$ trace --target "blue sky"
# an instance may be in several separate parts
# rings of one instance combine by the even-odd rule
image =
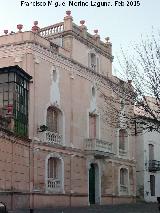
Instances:
[[[80,20],[84,19],[89,32],[92,33],[94,29],[98,29],[102,40],[109,35],[111,41],[113,45],[113,55],[116,57],[121,54],[119,49],[122,47],[125,49],[129,47],[131,43],[138,42],[140,39],[141,35],[151,34],[152,28],[156,29],[160,29],[160,0],[140,0],[140,6],[133,6],[128,7],[126,6],[122,7],[114,6],[115,0],[109,0],[113,6],[105,7],[100,7],[100,8],[88,6],[89,7],[68,7],[68,0],[64,0],[67,6],[63,7],[62,6],[55,8],[54,6],[46,7],[37,7],[29,6],[31,7],[21,6],[21,0],[1,0],[0,7],[0,34],[3,34],[3,30],[5,29],[17,31],[16,25],[20,23],[24,25],[24,30],[30,30],[33,24],[33,20],[38,20],[40,28],[46,26],[62,21],[66,10],[71,10],[73,18],[75,23],[78,24]],[[125,6],[127,1],[128,0],[124,0]],[[82,0],[90,2],[92,0]],[[58,1],[62,3],[62,0]],[[116,66],[116,60],[114,65]]]

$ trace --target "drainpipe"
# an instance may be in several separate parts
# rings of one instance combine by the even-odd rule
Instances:
[[[12,158],[11,171],[11,211],[13,211],[13,188],[14,190],[13,185],[13,144],[14,142],[13,141],[11,142],[12,144],[11,148],[12,146]]]
[[[69,204],[70,208],[71,206],[71,198],[72,194],[71,196],[72,190],[72,156],[70,154],[70,191]]]
[[[33,138],[32,140],[29,151],[29,161],[30,167],[29,172],[30,170],[29,178],[30,186],[29,184],[30,189],[29,187],[30,194],[29,198],[30,200],[29,205],[30,213],[33,213],[34,211],[34,197],[33,193],[34,183],[34,153]]]

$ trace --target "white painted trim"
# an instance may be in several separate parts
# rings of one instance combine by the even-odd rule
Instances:
[[[130,159],[130,151],[129,148],[130,150],[129,141],[130,143],[129,132],[130,132],[129,129],[126,128],[117,128],[117,156],[120,158],[126,159]],[[125,146],[126,150],[124,150],[128,153],[127,154],[123,156],[119,154],[119,131],[122,129],[124,129],[127,133],[128,137],[127,135],[127,144],[125,144]]]
[[[96,164],[98,169],[98,198],[99,196],[98,204],[101,204],[101,195],[102,197],[101,192],[101,183],[102,169],[101,162],[100,164],[99,160],[95,160],[93,156],[91,157],[93,158],[88,159],[87,162],[87,170],[88,178],[87,176],[88,186],[88,205],[90,205],[89,200],[89,173],[90,165],[92,164]],[[95,196],[95,203],[96,201],[96,194]],[[95,171],[96,173],[96,168]]]
[[[127,179],[128,183],[127,181],[128,189],[128,194],[125,195],[130,195],[130,185],[129,172],[129,168],[127,166],[123,165],[119,167],[118,170],[118,193],[121,197],[122,194],[120,192],[120,171],[122,168],[127,170]]]

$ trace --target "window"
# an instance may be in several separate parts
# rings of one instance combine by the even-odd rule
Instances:
[[[125,168],[121,168],[120,171],[120,192],[124,193],[128,193],[128,170]]]
[[[48,164],[48,178],[53,178],[54,179],[58,178],[58,159],[56,158],[51,157],[50,159],[49,157]]]
[[[97,130],[96,125],[97,127],[96,122],[97,118],[96,115],[92,114],[89,114],[89,138],[93,138],[91,139],[96,138],[96,132]]]
[[[53,79],[56,83],[57,77],[57,72],[55,67],[54,67],[52,73],[53,75]]]
[[[91,62],[91,68],[96,71],[96,55],[93,53],[90,54]]]
[[[120,129],[119,132],[119,154],[121,155],[126,154],[127,150],[127,146],[128,136],[127,131],[124,129]]]
[[[28,134],[28,100],[29,84],[29,80],[32,78],[20,68],[18,66],[14,66],[14,67],[1,68],[0,71],[0,126],[17,134],[23,136],[27,136]]]
[[[96,90],[94,86],[92,88],[92,98],[94,99],[96,95]]]
[[[46,173],[46,190],[49,192],[62,192],[63,190],[63,161],[61,157],[59,157],[59,154],[55,153],[53,154],[49,154],[49,155],[46,160],[47,160],[46,163],[47,168]]]
[[[62,113],[57,107],[53,106],[49,106],[47,110],[46,121],[47,131],[45,131],[45,142],[54,144],[55,143],[61,145],[63,145],[63,127],[63,122],[64,124]]]
[[[150,188],[151,196],[155,196],[155,176],[154,175],[150,175]]]
[[[149,160],[154,160],[154,145],[153,144],[149,144]]]
[[[99,59],[95,53],[93,52],[92,52],[88,54],[88,63],[90,68],[97,72],[99,72]]]
[[[47,113],[47,123],[48,131],[57,133],[58,131],[59,119],[58,121],[59,116],[58,116],[59,114],[58,109],[54,107],[50,106],[49,108],[48,106]]]

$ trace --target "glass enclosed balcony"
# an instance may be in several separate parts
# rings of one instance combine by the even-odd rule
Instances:
[[[29,85],[29,81],[32,77],[29,75],[22,69],[18,66],[9,66],[11,67],[0,68],[0,127],[9,131],[13,132],[18,135],[25,136],[29,135],[28,134],[28,99]]]

